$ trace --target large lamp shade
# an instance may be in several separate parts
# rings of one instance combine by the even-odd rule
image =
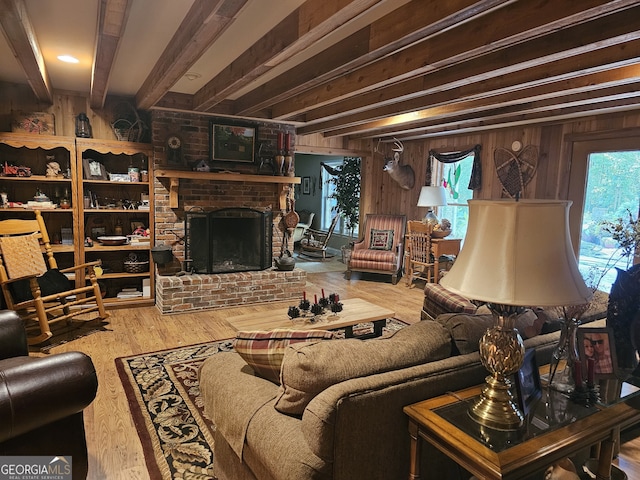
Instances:
[[[469,221],[464,246],[451,269],[440,283],[446,288],[467,298],[487,302],[520,306],[552,306],[585,304],[593,293],[586,285],[578,268],[569,233],[568,220],[571,201],[549,200],[469,200]]]

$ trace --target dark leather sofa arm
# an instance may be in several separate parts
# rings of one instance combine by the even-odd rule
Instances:
[[[91,358],[80,352],[67,352],[44,357],[16,357],[0,361],[0,439],[0,443],[40,427],[82,411],[95,399],[98,383],[96,371]]]
[[[18,356],[28,356],[28,350],[27,337],[23,322],[17,314],[11,310],[0,310],[0,360]]]

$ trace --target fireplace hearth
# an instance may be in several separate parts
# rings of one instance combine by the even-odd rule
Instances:
[[[257,271],[264,270],[272,266],[272,213],[269,209],[264,211],[247,208],[227,208],[207,212],[202,210],[187,212],[185,216],[185,264],[195,273],[223,273]]]

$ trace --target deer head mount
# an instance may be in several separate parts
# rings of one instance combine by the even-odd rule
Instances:
[[[409,190],[415,186],[415,173],[410,165],[400,165],[400,155],[404,149],[402,142],[394,138],[394,146],[392,150],[394,153],[393,158],[385,157],[385,163],[383,170],[389,173],[393,180],[397,182],[402,189]],[[375,152],[382,154],[378,148],[380,143],[380,139],[375,149]]]

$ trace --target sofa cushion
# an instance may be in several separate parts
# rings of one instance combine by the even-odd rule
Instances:
[[[345,380],[398,369],[438,360],[449,357],[451,353],[451,338],[445,328],[437,322],[426,320],[406,327],[390,335],[365,341],[354,339],[335,340],[310,344],[298,344],[287,347],[282,364],[280,376],[281,383],[275,405],[276,409],[282,413],[297,415],[301,415],[309,402],[319,393],[330,386]]]
[[[384,230],[372,229],[370,237],[370,249],[377,250],[391,250],[393,244],[394,230]]]
[[[473,315],[463,314],[445,314],[437,316],[436,321],[445,327],[448,331],[452,338],[458,353],[463,355],[475,352],[479,350],[479,342],[484,333],[495,324],[493,314],[477,314]],[[524,340],[529,337],[524,333],[538,318],[531,309],[526,309],[516,320],[515,325]]]
[[[322,330],[305,330],[275,329],[271,331],[242,331],[238,332],[233,342],[233,346],[236,351],[259,376],[275,383],[279,383],[280,369],[286,346],[296,343],[334,339],[334,332]]]

